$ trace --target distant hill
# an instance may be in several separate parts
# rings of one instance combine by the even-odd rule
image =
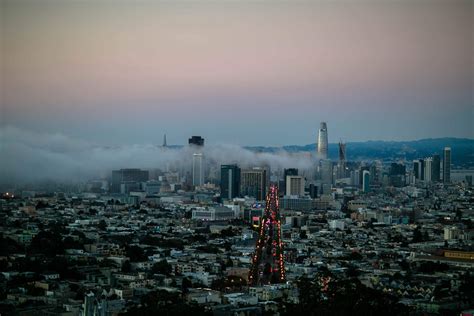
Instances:
[[[381,141],[349,142],[346,146],[347,160],[380,159],[403,159],[410,160],[427,157],[437,153],[442,157],[444,147],[451,147],[452,151],[452,161],[454,165],[465,168],[470,167],[474,167],[474,139],[458,138],[431,138],[412,141]],[[283,150],[290,152],[316,152],[316,144],[309,144],[307,145],[291,145],[280,147],[270,147],[258,146],[246,147],[247,149],[258,152],[275,152]],[[338,144],[332,143],[329,146],[329,157],[334,160],[338,159]]]

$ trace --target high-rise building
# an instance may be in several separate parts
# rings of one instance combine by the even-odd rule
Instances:
[[[252,168],[254,169],[241,170],[241,195],[246,196],[254,197],[258,200],[262,200],[265,198],[267,181],[267,174],[266,169],[262,168]]]
[[[404,186],[405,182],[405,179],[406,169],[405,165],[397,163],[391,163],[391,165],[389,171],[388,179],[390,184],[395,187],[400,187]]]
[[[420,161],[418,160],[414,160],[413,163],[413,174],[415,178],[416,179],[420,179],[420,171],[419,173],[420,167]]]
[[[203,138],[200,136],[192,136],[188,141],[189,145],[200,146],[204,146],[204,138]]]
[[[424,171],[425,163],[423,159],[419,159],[418,170],[419,180],[424,180]]]
[[[432,174],[433,160],[430,156],[429,158],[424,159],[424,180],[427,184],[428,183],[432,182]]]
[[[446,147],[444,148],[443,167],[443,182],[446,183],[450,183],[451,181],[451,149],[450,147]]]
[[[266,201],[265,211],[259,226],[259,234],[255,248],[255,251],[252,255],[248,281],[250,285],[262,285],[280,283],[285,282],[285,272],[284,261],[283,244],[281,234],[281,221],[279,211],[279,201],[278,190],[276,186],[270,186]]]
[[[328,135],[327,126],[326,122],[321,122],[319,131],[318,136],[318,141],[317,154],[319,159],[327,159],[328,157]]]
[[[310,184],[309,186],[309,190],[308,190],[310,198],[314,199],[318,197],[318,187],[314,184]]]
[[[284,169],[283,180],[283,184],[284,185],[280,186],[286,190],[286,183],[287,176],[297,176],[298,174],[298,169],[294,168],[290,168],[288,169]],[[280,192],[283,193],[287,193],[285,192]]]
[[[197,186],[202,186],[204,183],[204,167],[202,149],[204,145],[204,139],[200,136],[193,136],[188,140],[189,146],[194,150],[192,161],[192,185],[196,187]]]
[[[432,173],[431,178],[433,182],[439,182],[440,180],[440,170],[441,160],[439,155],[438,154],[434,154],[432,158],[433,158],[432,167]]]
[[[237,165],[233,164],[234,165],[221,165],[221,181],[220,185],[221,193],[221,198],[230,200],[240,195],[240,191],[241,169]]]
[[[368,192],[370,191],[370,172],[367,170],[365,170],[363,171],[362,182],[363,180],[362,185],[363,192],[367,193]]]
[[[333,162],[330,160],[326,160],[326,159],[320,161],[320,166],[321,166],[320,170],[321,178],[321,183],[323,184],[327,184],[332,185],[333,183]]]
[[[192,170],[192,182],[193,186],[201,186],[204,184],[204,180],[203,159],[203,154],[201,153],[194,153],[193,155]]]
[[[286,178],[286,195],[291,195],[302,196],[304,195],[305,181],[304,177],[295,175],[288,175]]]
[[[339,142],[339,157],[337,177],[338,179],[345,178],[347,177],[346,166],[346,144],[341,142]]]
[[[353,173],[353,179],[351,179],[351,184],[356,187],[360,187],[361,179],[360,170],[354,170]]]
[[[110,191],[114,193],[120,193],[121,191],[122,184],[127,184],[129,185],[133,183],[135,187],[140,185],[141,183],[149,180],[149,170],[133,169],[121,169],[119,170],[112,170],[112,178]]]

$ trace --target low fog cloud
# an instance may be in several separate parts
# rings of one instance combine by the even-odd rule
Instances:
[[[48,180],[56,181],[75,182],[108,177],[113,169],[127,168],[164,169],[168,166],[187,166],[191,164],[193,150],[187,146],[180,148],[164,148],[151,144],[145,145],[101,146],[62,134],[38,133],[14,127],[8,126],[0,129],[0,142],[1,148],[0,163],[0,183],[9,184],[32,182]],[[310,169],[314,166],[314,162],[309,153],[289,153],[283,150],[275,153],[258,153],[235,145],[221,144],[217,145],[204,146],[203,153],[206,160],[217,165],[235,163],[244,168],[256,166],[268,165],[273,169],[295,167],[303,170]]]

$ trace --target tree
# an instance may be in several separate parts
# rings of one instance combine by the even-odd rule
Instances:
[[[101,219],[98,225],[98,229],[103,230],[101,231],[106,231],[107,227],[107,222],[106,224],[105,220],[102,219],[102,221]]]
[[[126,248],[126,253],[127,257],[129,257],[131,262],[138,262],[145,261],[147,258],[142,248],[134,245],[135,246],[130,246]]]
[[[191,281],[192,280],[189,280],[186,276],[184,279],[183,277],[182,284],[182,290],[183,294],[187,294],[189,291],[189,287],[190,289],[193,285]]]
[[[220,235],[221,233],[221,236],[225,238],[226,237],[234,237],[235,235],[234,231],[233,231],[232,227],[227,227],[229,228],[222,229]]]
[[[461,296],[462,297],[467,299],[471,302],[469,303],[474,303],[474,275],[468,272],[466,272],[463,277],[462,280],[463,280],[459,287],[459,292]]]
[[[422,242],[423,240],[423,235],[418,225],[413,232],[413,237],[412,242],[415,243]]]
[[[172,271],[172,266],[168,263],[166,259],[163,260],[158,262],[153,265],[151,269],[151,272],[155,274],[159,274],[170,275]]]
[[[124,273],[130,273],[131,271],[131,265],[129,260],[127,260],[122,264],[121,271]]]
[[[349,256],[349,260],[361,260],[363,257],[359,252],[353,251]]]
[[[400,268],[404,271],[406,271],[410,270],[410,265],[405,259],[399,262],[399,264]]]
[[[59,254],[63,254],[65,250],[61,235],[59,233],[50,231],[40,231],[37,235],[33,237],[29,247],[29,251],[33,253],[42,253],[49,256],[54,256]]]

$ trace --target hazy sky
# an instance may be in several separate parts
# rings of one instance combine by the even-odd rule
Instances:
[[[203,135],[208,143],[228,143],[246,145],[314,144],[320,121],[328,121],[329,142],[376,139],[395,140],[450,136],[474,138],[473,65],[473,1],[444,0],[310,1],[133,1],[16,1],[1,1],[1,124],[40,133],[57,133],[102,144],[161,143],[165,132],[169,143],[184,144],[190,135]]]

